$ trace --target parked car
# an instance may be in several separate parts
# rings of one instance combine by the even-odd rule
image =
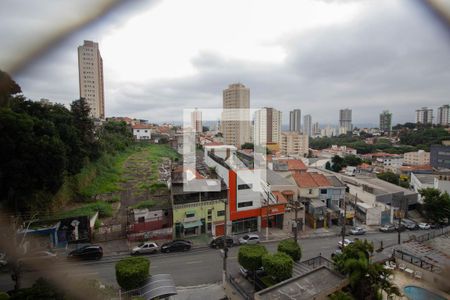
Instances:
[[[401,225],[402,225],[406,228],[410,230],[414,230],[419,228],[418,227],[417,225],[414,221],[407,219],[402,219],[401,221]]]
[[[18,259],[18,264],[21,265],[27,264],[25,265],[41,264],[45,263],[46,264],[50,264],[55,262],[57,258],[57,254],[47,251],[39,251],[35,252],[29,253],[23,256]]]
[[[210,244],[209,244],[211,248],[224,248],[224,243],[225,237],[223,236],[218,236],[220,237],[213,238],[210,242]],[[227,236],[226,241],[227,248],[228,247],[232,247],[234,244],[234,240],[230,237]]]
[[[391,224],[387,224],[382,226],[379,228],[379,231],[384,232],[395,232],[397,229],[395,225]]]
[[[252,271],[250,270],[245,269],[244,267],[240,266],[240,273],[246,278],[252,278],[253,280],[254,275]],[[256,275],[259,276],[263,276],[267,275],[263,267],[260,268],[256,270]]]
[[[258,235],[254,234],[247,234],[245,235],[239,239],[239,244],[256,244],[260,243],[260,239]]]
[[[69,253],[68,258],[71,259],[94,260],[98,260],[102,258],[103,256],[103,250],[101,246],[97,245],[87,245],[80,248],[74,250]]]
[[[345,247],[353,243],[353,241],[348,239],[344,239],[344,247]],[[338,243],[338,247],[341,248],[342,248],[342,241],[341,239]]]
[[[355,235],[364,235],[366,233],[365,229],[364,229],[360,227],[354,227],[350,230],[350,234]]]
[[[431,228],[430,224],[426,223],[419,223],[418,225],[419,229],[426,230],[430,229]]]
[[[341,249],[337,249],[331,254],[331,258],[335,258],[333,257],[340,254],[342,254],[342,250]]]
[[[162,245],[161,248],[161,252],[167,253],[169,252],[182,251],[186,251],[192,248],[192,242],[183,240],[175,240],[170,242],[169,242]]]
[[[137,246],[132,249],[131,253],[132,255],[143,254],[148,254],[157,253],[159,250],[159,246],[154,242],[144,242]]]

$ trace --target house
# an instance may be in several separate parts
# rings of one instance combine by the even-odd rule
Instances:
[[[321,151],[320,156],[323,157],[331,158],[337,155],[341,157],[343,157],[349,155],[357,155],[357,150],[349,147],[345,146],[332,145],[330,148],[324,149]]]
[[[132,129],[134,138],[137,140],[150,140],[151,138],[151,126],[146,124],[134,124],[136,125],[132,125]]]
[[[298,188],[299,197],[305,206],[305,214],[306,224],[315,229],[330,226],[331,221],[327,205],[327,197],[320,197],[321,193],[328,194],[327,189],[332,185],[325,175],[313,172],[300,172],[298,173],[293,173],[292,176],[296,183]]]

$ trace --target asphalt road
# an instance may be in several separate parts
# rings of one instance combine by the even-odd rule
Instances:
[[[222,256],[220,250],[205,248],[198,248],[187,252],[163,254],[156,254],[147,256],[151,261],[150,270],[151,274],[171,274],[177,286],[193,286],[203,284],[219,282],[222,280]],[[75,277],[96,278],[108,285],[116,285],[114,265],[117,261],[127,255],[104,257],[102,260],[93,262],[63,262],[52,265],[46,265],[39,271],[30,271],[24,272],[23,279],[23,285],[26,286],[30,284],[37,278],[41,276],[44,270],[61,278],[64,276]],[[300,239],[299,242],[302,248],[302,260],[312,258],[320,254],[328,258],[337,248],[337,244],[340,238],[336,237],[320,237],[304,239]],[[397,240],[397,233],[378,233],[369,233],[363,236],[359,236],[360,240],[366,238],[374,243],[375,249],[379,248],[381,240],[385,247],[396,244]],[[228,271],[233,275],[237,275],[239,271],[239,265],[237,260],[238,246],[229,249],[228,264]],[[0,277],[0,289],[8,289],[12,288],[12,282],[9,274],[2,274]],[[264,243],[269,252],[275,252],[277,247],[277,242]],[[402,235],[402,240],[407,239],[409,234],[416,234],[419,232],[404,232]],[[355,238],[351,236],[346,238]]]

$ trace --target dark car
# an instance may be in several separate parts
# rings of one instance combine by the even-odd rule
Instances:
[[[211,248],[224,248],[224,242],[225,238],[224,236],[220,236],[211,240],[210,245]],[[226,243],[227,247],[231,247],[234,245],[234,241],[231,237],[227,237],[226,239]]]
[[[182,251],[186,251],[192,248],[192,242],[183,240],[176,240],[171,242],[166,243],[161,246],[161,252],[167,253],[169,252]]]
[[[87,245],[78,249],[71,251],[68,256],[69,259],[74,259],[93,260],[98,260],[102,258],[103,254],[103,250],[101,246],[95,245]]]

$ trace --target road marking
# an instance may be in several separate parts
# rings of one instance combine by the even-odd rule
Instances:
[[[192,264],[201,263],[203,262],[199,260],[197,261],[191,261],[184,263],[187,264]]]

